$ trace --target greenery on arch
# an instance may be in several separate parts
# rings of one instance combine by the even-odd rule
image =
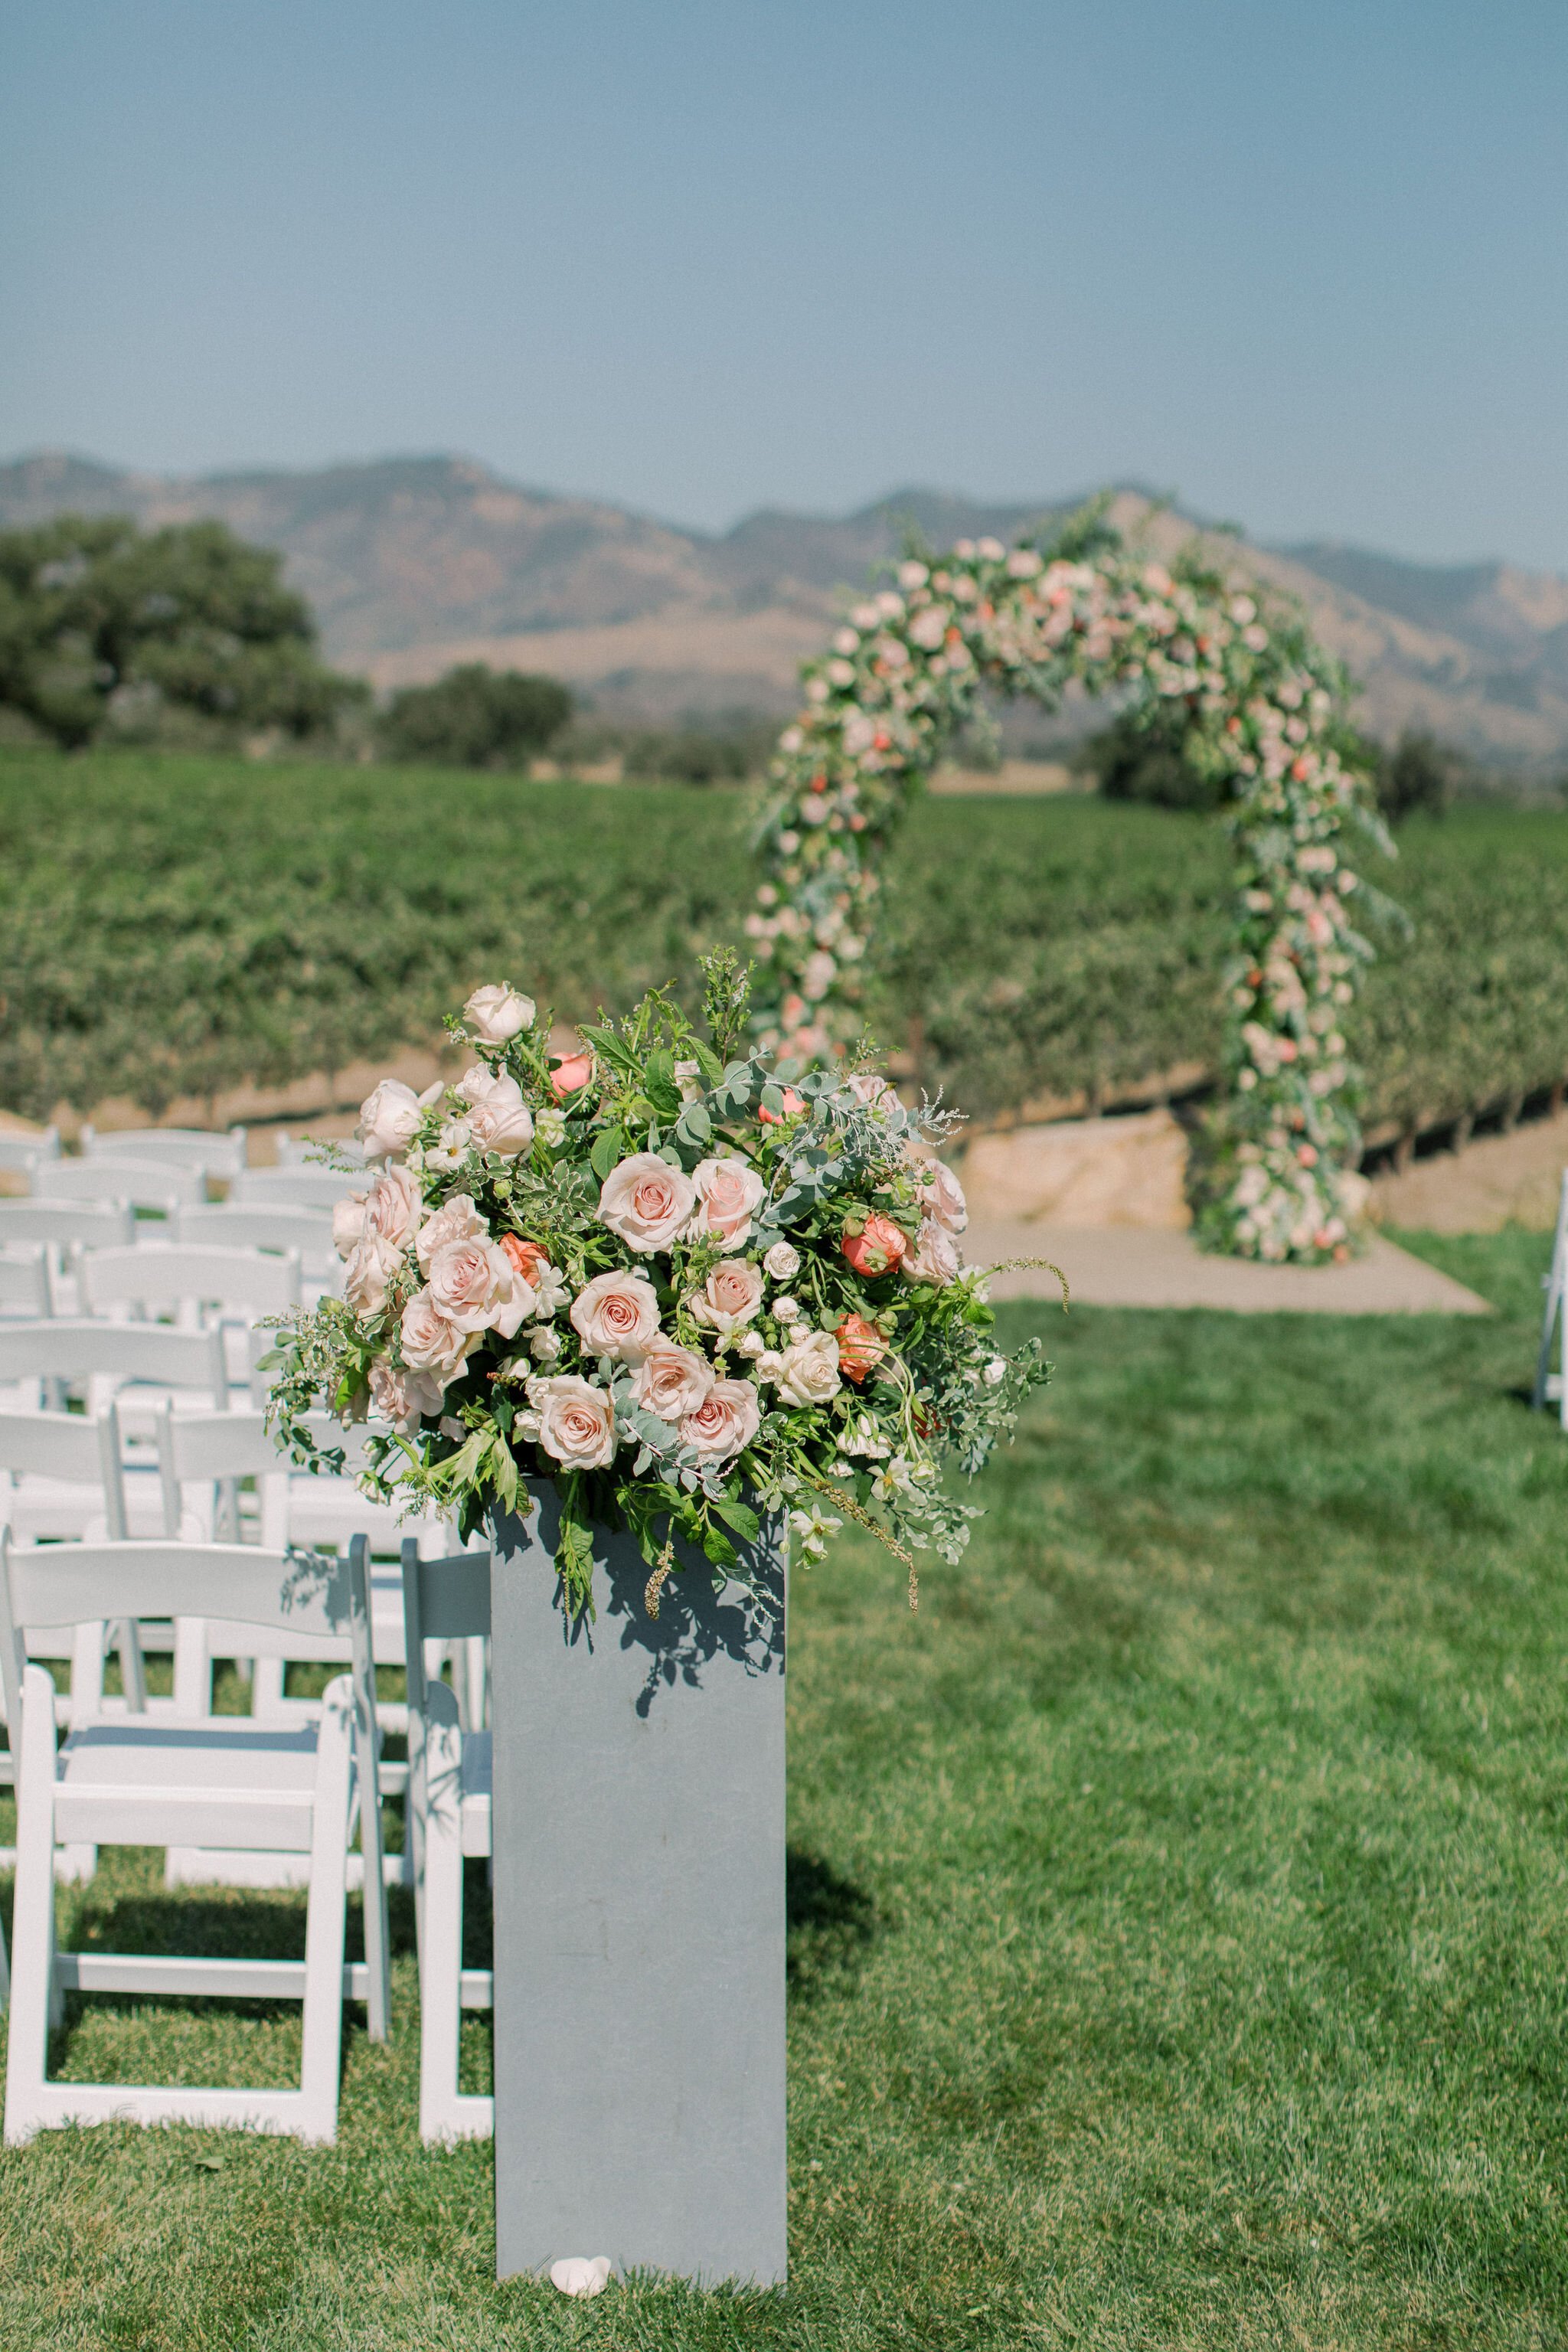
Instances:
[[[1372,949],[1351,910],[1376,898],[1343,858],[1347,833],[1390,849],[1370,788],[1365,757],[1348,724],[1349,681],[1294,605],[1223,571],[1195,549],[1168,567],[1125,542],[1092,507],[1047,545],[962,541],[945,556],[910,552],[889,585],[852,607],[825,654],[802,666],[803,710],[781,737],[758,843],[768,872],[746,927],[758,946],[762,1035],[789,1062],[805,1065],[838,1048],[856,1027],[886,845],[904,809],[987,686],[1055,708],[1073,680],[1090,695],[1132,690],[1131,712],[1215,791],[1236,851],[1237,886],[1231,953],[1219,980],[1226,1013],[1220,1094],[1194,1175],[1200,1235],[1209,1246],[1246,1257],[1318,1264],[1350,1254],[1365,1193],[1344,1021]]]

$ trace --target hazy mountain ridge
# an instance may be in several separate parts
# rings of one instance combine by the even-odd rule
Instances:
[[[330,657],[387,686],[432,676],[460,657],[557,672],[616,714],[667,719],[685,711],[744,707],[785,711],[793,702],[795,663],[819,646],[841,598],[916,531],[934,547],[990,532],[1004,540],[1070,511],[1077,499],[1000,505],[910,487],[841,519],[761,509],[720,536],[689,531],[605,502],[517,486],[473,460],[441,457],[384,459],[305,471],[254,470],[184,479],[124,472],[76,457],[42,453],[0,467],[0,528],[27,524],[63,511],[130,512],[151,527],[208,514],[286,555],[289,580],[311,600]],[[1231,561],[1300,595],[1322,636],[1363,682],[1362,721],[1386,737],[1409,725],[1426,726],[1483,757],[1541,765],[1568,751],[1568,581],[1501,563],[1426,566],[1330,541],[1270,551],[1227,537],[1211,541]],[[1167,553],[1202,526],[1130,487],[1116,495],[1113,518]]]

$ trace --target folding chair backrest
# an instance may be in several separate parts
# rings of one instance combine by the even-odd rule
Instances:
[[[335,1202],[354,1189],[362,1189],[370,1181],[368,1171],[343,1171],[311,1166],[280,1167],[245,1171],[235,1177],[231,1197],[237,1203],[247,1206],[296,1206],[331,1209]]]
[[[204,1618],[212,1643],[228,1655],[308,1655],[314,1647],[327,1660],[341,1661],[343,1640],[350,1641],[359,1679],[369,1671],[370,1638],[363,1547],[340,1558],[292,1554],[236,1545],[183,1544],[169,1540],[13,1546],[6,1529],[0,1529],[0,1662],[8,1722],[19,1723],[26,1633],[89,1624],[104,1620]]]
[[[0,1412],[0,1473],[14,1476],[33,1475],[86,1485],[98,1484],[103,1493],[105,1523],[110,1538],[123,1539],[128,1532],[118,1416],[112,1403],[91,1417],[60,1412]],[[5,1517],[4,1501],[0,1501],[0,1519]]]
[[[329,1211],[289,1205],[273,1207],[226,1202],[182,1207],[173,1219],[172,1238],[182,1245],[220,1249],[239,1248],[298,1254],[305,1266],[335,1261]]]
[[[26,1171],[39,1161],[58,1158],[60,1151],[60,1139],[58,1128],[51,1126],[46,1129],[34,1131],[0,1129],[0,1168]]]
[[[93,1247],[124,1246],[134,1239],[135,1222],[131,1205],[124,1200],[96,1202],[47,1202],[34,1198],[26,1200],[0,1200],[0,1247],[30,1243],[62,1245],[81,1244]]]
[[[128,1201],[137,1207],[166,1208],[182,1202],[196,1202],[206,1197],[202,1172],[163,1161],[104,1157],[39,1162],[31,1171],[33,1197],[42,1200]]]
[[[80,1384],[96,1374],[123,1381],[141,1381],[205,1394],[214,1409],[226,1409],[227,1385],[221,1329],[184,1330],[156,1324],[57,1318],[30,1323],[0,1321],[0,1381],[38,1378]]]
[[[330,1140],[334,1150],[362,1168],[364,1164],[362,1146],[355,1141],[336,1138],[330,1139],[307,1136],[291,1136],[287,1130],[278,1129],[275,1136],[278,1166],[291,1168],[319,1168],[321,1163],[317,1155],[321,1146]]]
[[[158,1413],[155,1434],[163,1496],[164,1529],[171,1537],[178,1534],[182,1519],[183,1488],[188,1484],[210,1485],[222,1490],[234,1539],[237,1539],[237,1482],[249,1477],[263,1483],[262,1542],[281,1549],[287,1496],[268,1496],[267,1481],[284,1486],[288,1469],[261,1412],[243,1411],[177,1414],[168,1403]]]
[[[402,1547],[405,1657],[408,1703],[411,1710],[423,1710],[426,1686],[424,1645],[426,1641],[466,1640],[490,1634],[490,1557],[489,1551],[468,1551],[437,1559],[420,1559],[416,1538],[405,1538]]]
[[[116,1306],[133,1304],[149,1308],[174,1307],[184,1302],[256,1316],[282,1314],[300,1304],[300,1265],[298,1257],[268,1256],[256,1250],[227,1249],[149,1242],[125,1248],[81,1254],[77,1265],[79,1290],[83,1313],[100,1314]]]
[[[37,1318],[48,1318],[53,1312],[53,1298],[45,1246],[35,1244],[26,1248],[0,1249],[0,1311]]]
[[[246,1165],[247,1131],[238,1126],[224,1132],[173,1128],[110,1131],[100,1134],[89,1124],[81,1129],[81,1146],[84,1158],[154,1160],[207,1174],[230,1178]]]

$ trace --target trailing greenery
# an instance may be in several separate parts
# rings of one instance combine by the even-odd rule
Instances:
[[[247,1079],[275,1084],[439,1036],[444,1010],[487,971],[528,971],[569,1020],[689,972],[695,953],[736,936],[752,882],[746,795],[650,785],[619,789],[420,771],[249,765],[237,760],[0,753],[0,1106],[35,1115],[123,1093],[158,1108],[179,1092],[202,1097]],[[1221,1035],[1215,985],[1232,887],[1225,840],[1205,817],[1067,794],[1037,800],[929,800],[915,807],[886,869],[879,978],[866,1012],[883,1045],[919,1045],[923,1075],[979,1117],[1041,1099],[1110,1098],[1178,1068],[1214,1068]],[[1462,803],[1439,820],[1415,815],[1401,829],[1398,866],[1371,871],[1396,887],[1413,930],[1380,929],[1351,1042],[1370,1076],[1363,1117],[1370,1126],[1451,1118],[1556,1083],[1568,1069],[1568,814]]]
[[[191,2129],[58,2131],[0,2156],[0,2337],[9,2352],[1272,2352],[1277,2346],[1339,2352],[1541,2352],[1568,2336],[1563,1756],[1568,1749],[1567,1444],[1515,1395],[1531,1360],[1545,1239],[1512,1234],[1429,1246],[1506,1310],[1494,1319],[1003,1310],[1008,1339],[1043,1339],[1060,1377],[1027,1411],[963,1567],[931,1566],[912,1619],[870,1540],[852,1538],[834,1575],[795,1578],[789,1691],[791,2274],[787,2294],[701,2294],[641,2280],[578,2308],[535,2283],[494,2284],[490,2147],[422,2150],[416,2138],[417,2024],[411,1917],[397,1911],[392,2043],[373,2046],[351,2009],[336,2147]],[[54,2063],[66,2077],[277,2083],[299,2066],[297,2007],[68,1997]],[[160,1855],[123,1853],[58,1898],[68,1932],[106,1948],[300,1952],[303,1895],[163,1886]],[[463,2085],[488,2086],[489,2021],[463,2024]],[[468,1880],[467,1963],[487,1963],[483,1864]]]

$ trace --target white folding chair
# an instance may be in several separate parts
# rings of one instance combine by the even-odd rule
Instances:
[[[129,1202],[137,1208],[170,1213],[179,1202],[196,1202],[205,1198],[205,1182],[200,1171],[151,1160],[103,1157],[89,1159],[66,1159],[36,1164],[31,1173],[32,1198],[41,1201]]]
[[[36,1244],[28,1247],[0,1245],[0,1315],[32,1319],[49,1318],[54,1311],[54,1293],[47,1254],[44,1245]]]
[[[488,1550],[423,1559],[413,1540],[403,1547],[404,1616],[408,1701],[408,1793],[405,1843],[412,1858],[417,1926],[421,2011],[420,2133],[428,2142],[493,2134],[493,2098],[458,2091],[460,2011],[493,2007],[493,1971],[462,1969],[463,1862],[466,1856],[491,1856],[492,1742],[489,1731],[463,1731],[454,1692],[431,1675],[426,1643],[482,1640],[490,1627],[490,1563]]]
[[[278,1167],[319,1167],[321,1163],[317,1156],[320,1147],[330,1140],[336,1151],[360,1167],[364,1167],[363,1148],[358,1142],[340,1138],[330,1139],[307,1136],[291,1136],[287,1130],[278,1129],[275,1135]]]
[[[306,1207],[330,1210],[346,1193],[368,1182],[367,1171],[357,1170],[343,1171],[315,1166],[280,1166],[272,1168],[247,1170],[236,1177],[230,1197],[237,1204],[248,1207]]]
[[[128,1245],[134,1238],[136,1219],[129,1202],[51,1202],[0,1199],[0,1251],[17,1252],[41,1244],[47,1253],[53,1293],[53,1313],[72,1313],[75,1306],[74,1272],[67,1257],[76,1245],[93,1248]]]
[[[113,1400],[119,1407],[122,1435],[151,1436],[154,1411],[173,1393],[176,1410],[227,1410],[229,1395],[222,1332],[216,1328],[190,1331],[158,1324],[58,1317],[29,1323],[0,1321],[0,1384],[32,1385],[32,1402],[57,1407],[68,1389],[83,1395],[89,1411]]]
[[[52,1125],[41,1130],[26,1130],[0,1128],[0,1169],[27,1172],[38,1162],[57,1159],[60,1154],[60,1139],[58,1128]]]
[[[386,2038],[389,1983],[384,1905],[365,1902],[366,1963],[344,1967],[346,1866],[356,1784],[374,1786],[374,1727],[362,1557],[320,1561],[239,1548],[119,1543],[16,1552],[0,1534],[0,1666],[8,1706],[22,1727],[5,2141],[20,2145],[43,2127],[121,2118],[287,2132],[317,2143],[335,2138],[342,2000],[365,1999],[373,2039]],[[258,1648],[282,1629],[335,1643],[347,1632],[357,1657],[353,1675],[335,1678],[319,1723],[296,1732],[268,1729],[234,1717],[87,1724],[58,1746],[50,1679],[42,1667],[26,1664],[21,1635],[27,1626],[94,1619],[113,1605],[174,1619],[227,1610],[227,1638]],[[310,1885],[304,1962],[58,1952],[55,1947],[54,1858],[57,1843],[199,1844],[219,1841],[309,1854]],[[47,2040],[67,1990],[300,2000],[303,2010],[303,2063],[297,2091],[53,2083],[47,2079]],[[367,1885],[380,1885],[378,1807],[360,1806]]]
[[[161,1128],[111,1131],[100,1135],[93,1127],[85,1124],[81,1130],[81,1150],[85,1159],[130,1159],[157,1162],[225,1180],[234,1178],[246,1166],[247,1131],[243,1127],[233,1127],[224,1133],[187,1129]]]
[[[285,1315],[300,1305],[301,1281],[299,1258],[244,1249],[222,1249],[168,1242],[145,1242],[129,1248],[79,1255],[75,1265],[80,1314],[126,1317],[127,1312],[156,1318],[170,1313],[184,1328],[216,1323],[224,1328],[230,1385],[247,1388],[251,1371],[247,1333],[261,1318]]]

